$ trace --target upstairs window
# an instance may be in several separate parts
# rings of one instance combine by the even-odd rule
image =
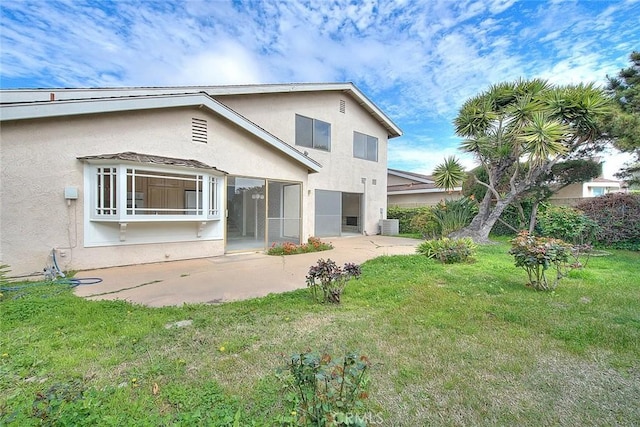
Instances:
[[[331,133],[331,124],[323,121],[302,116],[296,114],[295,145],[327,151],[330,151]]]
[[[354,157],[367,160],[374,161],[378,162],[378,139],[372,136],[357,132],[354,132],[353,153]]]

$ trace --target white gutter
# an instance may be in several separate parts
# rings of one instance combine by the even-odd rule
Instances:
[[[412,194],[435,193],[450,193],[458,191],[462,191],[462,187],[454,187],[454,189],[450,191],[445,190],[441,188],[429,189],[404,190],[398,191],[387,191],[387,195],[395,195]]]

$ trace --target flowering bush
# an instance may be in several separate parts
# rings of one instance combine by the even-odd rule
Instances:
[[[298,245],[298,244],[291,242],[286,242],[279,244],[274,243],[267,251],[267,255],[288,255],[306,253],[315,252],[333,249],[333,246],[329,243],[324,243],[319,238],[311,236],[306,243]]]
[[[361,274],[360,266],[353,263],[345,263],[342,268],[330,259],[319,259],[316,265],[310,267],[306,280],[307,286],[310,287],[315,299],[320,300],[318,288],[322,290],[322,302],[328,302],[336,304],[340,303],[341,295],[348,281],[352,278],[358,278]]]
[[[561,240],[552,238],[538,237],[529,234],[528,231],[521,231],[515,238],[511,240],[512,247],[509,253],[515,257],[515,266],[523,268],[527,273],[529,280],[528,285],[537,290],[552,290],[556,288],[559,281],[563,276],[572,250],[572,246]],[[545,275],[546,271],[551,268],[555,269],[556,275],[555,279],[550,283]]]

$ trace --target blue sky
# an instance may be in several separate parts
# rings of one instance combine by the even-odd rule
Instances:
[[[541,77],[559,84],[585,82],[606,83],[605,75],[614,75],[629,64],[627,55],[640,48],[640,1],[517,1],[511,0],[443,1],[270,1],[100,1],[23,1],[1,0],[0,5],[0,88],[201,85],[297,82],[353,82],[403,129],[405,135],[389,143],[389,167],[428,174],[447,155],[457,154],[458,141],[451,124],[461,104],[493,83],[520,78]],[[606,155],[605,176],[611,177],[624,158],[612,152]],[[472,158],[462,157],[467,166],[474,164]]]

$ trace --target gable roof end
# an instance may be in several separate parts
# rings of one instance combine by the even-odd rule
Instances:
[[[1,108],[0,121],[20,120],[116,112],[185,107],[196,107],[205,108],[228,120],[304,166],[311,172],[319,172],[322,165],[234,111],[203,93],[192,93],[190,94],[155,95],[115,98],[81,99],[80,100],[35,102],[10,104],[3,104]]]

